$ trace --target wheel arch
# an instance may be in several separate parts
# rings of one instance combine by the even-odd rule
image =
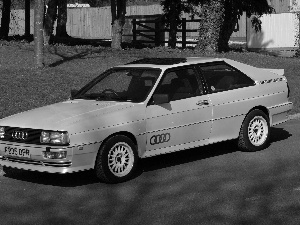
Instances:
[[[266,114],[266,115],[269,119],[269,123],[271,124],[270,112],[269,111],[267,107],[260,105],[261,106],[256,106],[249,110],[247,114],[245,116],[244,121],[245,119],[249,113],[250,113],[255,110],[260,110]]]
[[[267,108],[267,107],[260,105],[258,106],[256,106],[252,108],[246,113],[242,122],[240,126],[240,130],[241,129],[245,121],[245,120],[250,113],[255,110],[260,110],[266,114],[266,115],[269,119],[269,124],[271,125],[272,123],[271,122],[270,113],[268,109]]]
[[[132,140],[132,141],[136,146],[138,151],[138,146],[136,137],[131,133],[127,131],[118,131],[120,132],[113,133],[106,137],[102,142],[99,148],[100,150],[101,148],[106,141],[112,137],[118,135],[123,135],[127,137]]]

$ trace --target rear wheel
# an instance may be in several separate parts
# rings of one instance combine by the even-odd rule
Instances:
[[[102,181],[109,183],[117,183],[122,182],[128,180],[133,177],[135,173],[137,168],[138,158],[136,147],[132,140],[126,136],[122,135],[117,135],[108,139],[101,147],[99,151],[96,159],[95,168],[96,176]]]
[[[246,117],[242,125],[239,136],[238,141],[238,147],[243,151],[258,151],[263,149],[266,148],[269,142],[270,132],[269,118],[268,117],[265,113],[260,110],[255,110],[251,111]]]

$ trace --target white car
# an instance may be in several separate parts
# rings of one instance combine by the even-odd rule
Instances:
[[[69,100],[17,114],[0,120],[0,164],[5,172],[9,173],[16,169],[55,173],[69,173],[93,169],[97,177],[103,182],[114,183],[125,181],[133,177],[137,171],[139,159],[205,145],[236,138],[239,149],[246,151],[256,151],[264,148],[269,144],[270,127],[286,121],[288,112],[293,105],[289,100],[289,88],[283,70],[257,68],[228,59],[206,58],[147,58],[112,68],[97,77],[78,91],[74,92]]]

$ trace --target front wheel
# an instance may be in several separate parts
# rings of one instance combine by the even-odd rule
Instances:
[[[96,159],[95,168],[96,176],[102,181],[109,183],[117,183],[122,182],[128,180],[133,177],[135,173],[137,168],[138,158],[136,147],[132,140],[126,136],[122,135],[117,135],[108,139],[101,147],[99,151]]]
[[[262,150],[267,147],[269,141],[270,133],[269,117],[263,112],[260,110],[252,110],[246,117],[242,125],[239,136],[238,141],[238,147],[243,151],[252,151],[250,152]]]

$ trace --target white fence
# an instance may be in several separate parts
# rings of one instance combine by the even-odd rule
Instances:
[[[265,15],[261,18],[262,24],[262,28],[261,32],[256,33],[252,26],[250,20],[247,24],[247,44],[249,49],[293,49],[298,48],[299,44],[296,37],[299,32],[299,20],[295,13],[284,13],[278,14]]]
[[[72,8],[68,9],[67,31],[70,36],[83,38],[90,39],[111,39],[111,14],[110,7],[102,7],[100,8]],[[163,14],[162,6],[158,5],[149,5],[147,6],[128,6],[126,9],[126,16],[135,16],[159,15]],[[24,35],[25,29],[24,10],[12,10],[11,14],[10,35]],[[239,38],[246,39],[246,17],[242,16],[239,22],[239,30],[233,33],[232,38]],[[132,34],[131,30],[132,28],[131,20],[127,18],[124,31],[127,39],[128,39],[128,35]],[[31,10],[30,21],[31,26],[30,31],[32,35],[34,31],[34,10]],[[199,25],[196,23],[187,23],[187,29],[198,29]],[[189,14],[184,14],[182,18],[189,18]],[[194,32],[191,36],[198,36]],[[1,18],[1,11],[0,16]]]

